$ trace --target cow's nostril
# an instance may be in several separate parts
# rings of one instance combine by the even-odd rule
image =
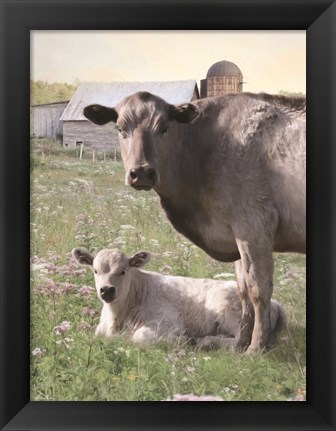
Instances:
[[[156,174],[154,168],[149,168],[147,172],[148,178],[153,181],[155,180]]]
[[[137,175],[134,169],[130,171],[130,178],[133,180],[137,179]]]

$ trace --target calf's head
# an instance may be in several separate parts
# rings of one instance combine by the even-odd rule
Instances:
[[[76,248],[72,250],[72,254],[78,264],[89,266],[94,271],[95,285],[99,299],[106,303],[119,303],[126,299],[131,288],[132,284],[132,280],[135,280],[137,276],[136,271],[150,260],[150,254],[147,252],[140,252],[129,258],[123,253],[116,249],[106,249],[99,251],[95,257],[83,248]]]
[[[125,98],[115,107],[111,108],[95,104],[86,107],[83,112],[85,117],[95,124],[103,125],[109,122],[116,123],[119,134],[120,149],[126,173],[125,184],[129,185],[138,190],[149,190],[160,183],[160,171],[169,159],[169,141],[176,139],[171,135],[172,122],[183,123],[189,123],[195,119],[199,113],[197,106],[191,103],[187,103],[177,106],[171,105],[159,97],[146,92],[139,92]]]

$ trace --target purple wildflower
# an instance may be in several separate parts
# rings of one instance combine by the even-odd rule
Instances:
[[[98,310],[94,309],[92,309],[86,306],[87,307],[84,307],[82,311],[82,315],[86,317],[88,316],[93,317],[98,314],[99,314]]]
[[[91,295],[94,290],[92,287],[88,286],[84,286],[79,289],[78,288],[78,292],[80,296],[84,296],[86,297]]]
[[[61,324],[55,327],[54,328],[56,335],[61,335],[65,332],[70,330],[71,326],[71,323],[68,321],[63,321]]]
[[[77,327],[79,331],[86,331],[90,329],[91,329],[91,325],[86,322],[83,322],[79,323],[78,327]]]

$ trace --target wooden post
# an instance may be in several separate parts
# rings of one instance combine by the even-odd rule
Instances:
[[[96,159],[96,151],[94,148],[92,151],[92,162],[95,163]]]
[[[103,156],[103,161],[106,161],[106,154],[104,151]]]
[[[80,152],[79,159],[82,160],[83,152],[84,144],[80,144]]]
[[[117,149],[115,149],[114,154],[114,161],[117,161]]]

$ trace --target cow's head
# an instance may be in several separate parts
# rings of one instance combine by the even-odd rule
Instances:
[[[72,254],[78,264],[91,267],[94,273],[95,283],[97,294],[100,300],[106,303],[122,303],[127,297],[133,281],[137,279],[136,271],[150,260],[150,253],[142,251],[129,258],[123,253],[116,249],[106,249],[99,251],[95,257],[86,250],[81,248],[76,248],[72,250]]]
[[[171,105],[159,97],[146,92],[140,92],[126,98],[114,108],[110,108],[99,105],[89,105],[84,110],[84,116],[97,125],[103,125],[109,122],[115,122],[118,128],[121,153],[126,173],[125,183],[139,190],[149,190],[160,183],[160,173],[167,164],[171,149],[168,143],[176,140],[174,123],[189,123],[195,119],[199,113],[197,106],[191,103],[187,103],[177,106]]]

